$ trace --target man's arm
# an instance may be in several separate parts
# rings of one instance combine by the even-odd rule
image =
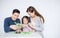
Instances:
[[[10,30],[9,26],[8,19],[5,19],[4,22],[4,30],[5,32],[9,32]]]

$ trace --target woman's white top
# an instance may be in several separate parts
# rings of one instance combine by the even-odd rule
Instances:
[[[35,27],[36,31],[42,32],[43,30],[43,23],[42,25],[41,20],[39,16],[38,15],[35,21],[31,18],[33,17],[30,17],[31,23],[34,27]]]

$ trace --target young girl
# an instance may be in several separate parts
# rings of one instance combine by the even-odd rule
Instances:
[[[30,21],[28,16],[24,16],[22,19],[22,22],[23,32],[34,32],[34,30],[32,24],[29,23]]]

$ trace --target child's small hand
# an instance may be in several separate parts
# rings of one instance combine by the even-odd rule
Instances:
[[[27,25],[23,24],[23,27],[27,27]]]

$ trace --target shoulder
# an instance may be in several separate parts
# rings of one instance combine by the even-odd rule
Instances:
[[[11,18],[12,17],[9,17],[5,18],[5,20],[10,20]]]
[[[19,17],[17,20],[18,21],[20,21]]]
[[[43,23],[43,21],[41,17],[37,16],[37,19],[40,20],[41,23]]]
[[[40,19],[42,17],[37,16],[37,19]]]

